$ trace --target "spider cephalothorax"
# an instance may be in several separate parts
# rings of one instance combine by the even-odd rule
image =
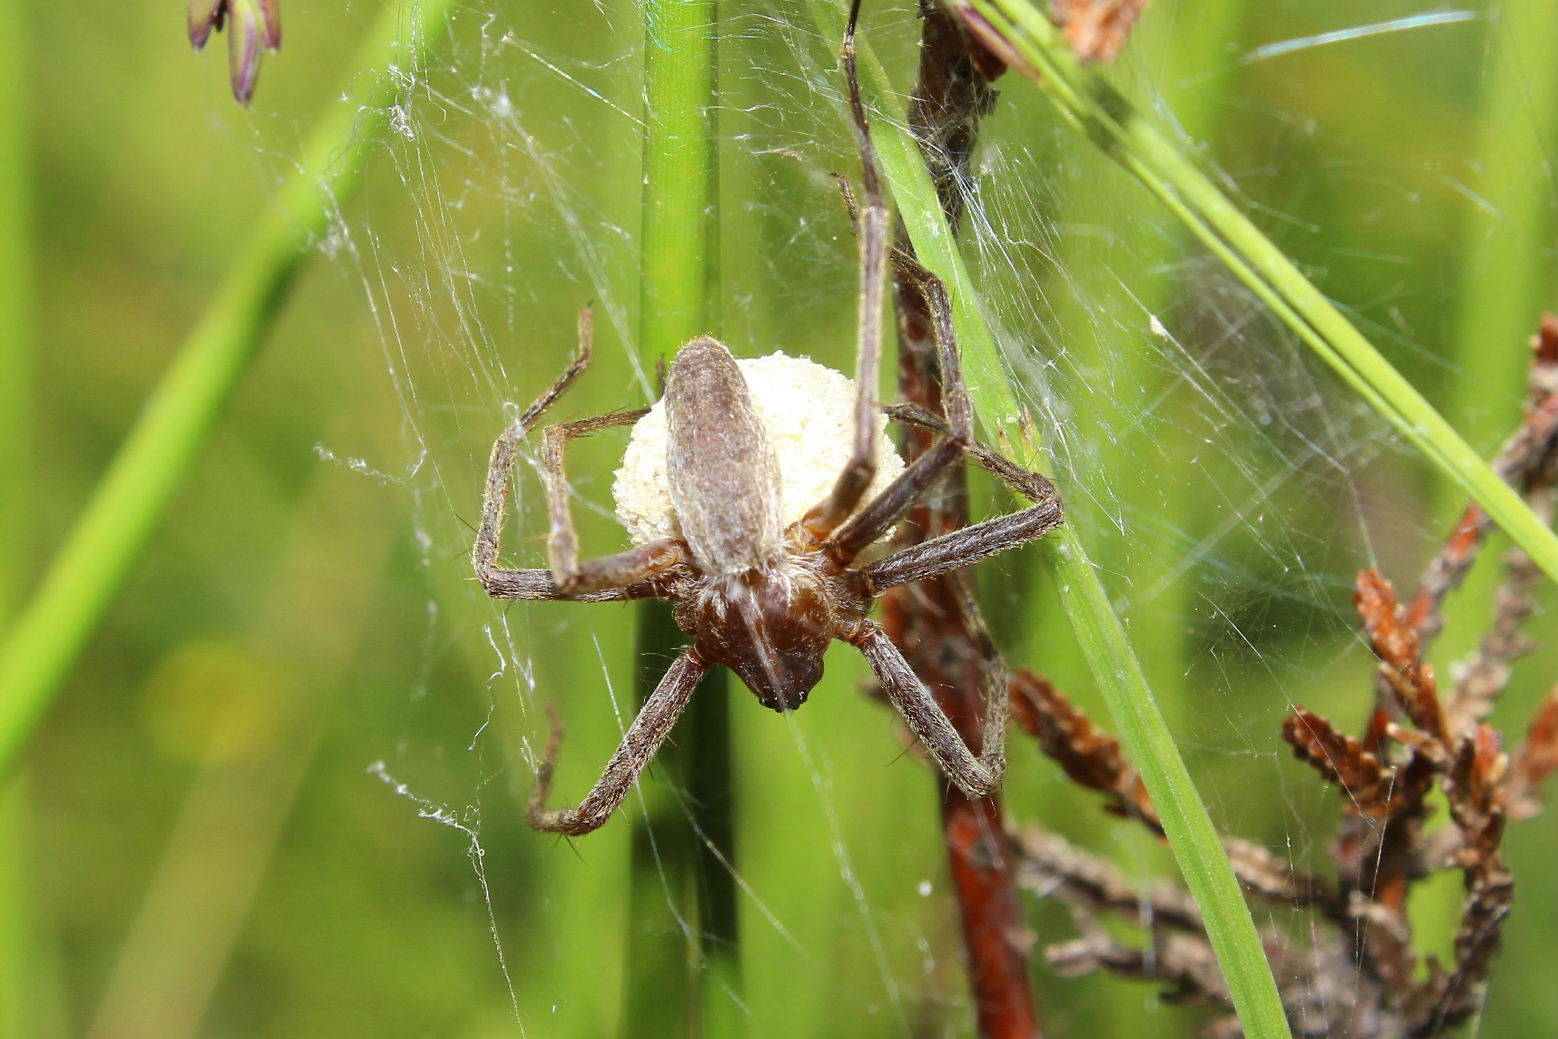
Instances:
[[[676,618],[683,630],[696,636],[693,648],[707,661],[723,665],[736,672],[762,705],[781,712],[799,707],[823,675],[823,655],[841,623],[864,619],[864,611],[834,602],[824,578],[809,565],[816,557],[778,560],[775,566],[728,578],[701,578],[697,596],[677,607]]]
[[[693,638],[643,706],[596,785],[576,809],[545,809],[557,741],[555,733],[529,806],[528,819],[539,830],[585,833],[605,823],[665,739],[705,671],[716,663],[735,671],[764,705],[780,712],[797,708],[822,676],[824,651],[835,639],[855,646],[867,660],[888,698],[951,781],[973,797],[990,792],[1002,780],[1007,699],[1003,686],[986,690],[987,708],[981,752],[972,753],[898,650],[867,613],[881,590],[955,570],[1045,534],[1061,522],[1061,505],[1049,481],[1016,465],[974,440],[972,408],[961,375],[949,303],[942,283],[912,258],[889,248],[889,220],[855,78],[851,23],[843,52],[863,169],[864,203],[854,215],[861,254],[857,372],[841,444],[844,460],[826,492],[787,515],[785,471],[808,461],[804,437],[781,458],[742,365],[721,342],[704,335],[681,347],[668,373],[664,399],[658,407],[547,426],[542,435],[542,460],[550,515],[549,569],[509,570],[497,565],[508,484],[519,446],[590,359],[590,313],[581,314],[579,355],[564,374],[494,444],[473,563],[486,592],[495,598],[611,601],[657,597],[673,600],[678,625]],[[888,262],[920,286],[932,317],[943,384],[943,415],[905,406],[888,410],[893,419],[937,433],[937,443],[906,467],[883,445],[881,413],[874,398],[881,350],[880,320]],[[636,543],[622,553],[580,560],[562,454],[569,438],[632,422],[642,471],[631,479],[655,501],[624,503],[618,473],[619,512]],[[970,458],[1034,504],[872,560],[881,541],[948,469]],[[664,431],[646,456],[638,434],[659,421]]]

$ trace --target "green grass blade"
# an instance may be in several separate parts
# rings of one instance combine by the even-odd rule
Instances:
[[[679,777],[696,812],[696,829],[669,806],[634,833],[628,955],[635,968],[627,973],[623,1031],[629,1035],[700,1031],[723,1035],[737,1028],[734,1013],[740,987],[732,814],[728,672],[718,667],[705,677],[679,725],[680,745],[663,748],[659,768]],[[672,359],[683,342],[699,334],[720,334],[718,110],[716,36],[718,4],[713,0],[650,0],[645,5],[645,102],[638,355],[645,371]],[[638,608],[638,700],[646,698],[663,673],[666,660],[685,642],[664,603],[647,602]],[[697,922],[687,940],[666,900],[664,871],[696,899]],[[665,945],[693,944],[685,956]],[[732,864],[722,863],[710,844]]]
[[[893,201],[909,231],[920,260],[945,281],[952,301],[966,380],[978,403],[980,422],[989,428],[1016,436],[1024,414],[997,345],[980,310],[968,271],[944,218],[928,170],[901,112],[896,112],[891,126],[883,126],[880,118],[873,123],[872,134],[884,176],[892,187]],[[858,67],[864,92],[878,98],[889,96],[889,80],[867,39],[857,38]],[[828,0],[811,0],[812,18],[825,39],[842,41],[846,8]]]
[[[1048,212],[1060,227],[1109,229],[1110,256],[1102,263],[1091,235],[1062,235],[1050,244],[1052,282],[1036,272],[1035,293],[1044,295],[1052,328],[1086,330],[1096,326],[1119,281],[1129,285],[1128,313],[1138,316],[1169,313],[1184,302],[1185,281],[1173,274],[1185,253],[1189,233],[1161,220],[1157,201],[1144,192],[1125,192],[1108,159],[1088,148],[1072,148],[1063,163],[1065,186]],[[1091,524],[1079,514],[1074,517],[1092,560],[1129,560],[1130,594],[1123,608],[1132,645],[1146,647],[1137,660],[1152,696],[1098,705],[1120,719],[1155,702],[1171,732],[1186,732],[1199,723],[1196,632],[1185,621],[1201,604],[1193,581],[1180,578],[1184,553],[1133,551],[1139,524]],[[1133,30],[1131,47],[1146,56],[1154,77],[1145,87],[1173,116],[1185,137],[1213,148],[1225,125],[1235,72],[1225,59],[1228,41],[1239,38],[1254,4],[1226,0],[1194,10],[1159,8]],[[1199,518],[1200,480],[1191,463],[1202,445],[1193,429],[1177,421],[1152,426],[1150,450],[1137,434],[1112,435],[1114,414],[1105,402],[1072,400],[1068,409],[1071,443],[1087,442],[1088,464],[1107,477],[1110,498],[1118,502],[1151,502],[1151,524],[1158,529],[1193,530]],[[1108,372],[1111,385],[1136,388],[1122,406],[1172,395],[1183,375],[1151,348],[1121,350],[1115,337],[1084,332],[1064,335],[1070,371]],[[1090,1011],[1094,1033],[1129,1034],[1165,1030],[1163,1009],[1138,1000],[1099,1000]],[[1054,564],[1024,572],[1023,618],[1011,631],[1042,624],[1050,602],[1044,584],[1068,585]],[[1071,822],[1068,833],[1087,847],[1103,847],[1118,837],[1118,819],[1097,812]],[[1153,723],[1132,739],[1144,743],[1163,728]],[[1104,667],[1095,654],[1083,654],[1084,668]],[[1175,824],[1204,838],[1188,819]],[[1059,605],[1077,615],[1080,607],[1063,599]]]
[[[1106,701],[1122,744],[1148,789],[1185,882],[1199,908],[1245,1035],[1252,1037],[1289,1037],[1287,1019],[1256,929],[1217,832],[1185,766],[1109,598],[1081,544],[1074,526],[1066,525],[1050,537],[1045,558],[1075,634]]]
[[[0,338],[0,502],[0,626],[9,620],[23,586],[29,539],[32,416],[30,406],[33,349],[30,104],[31,11],[23,4],[0,6],[0,152],[13,158],[0,164]],[[40,908],[28,867],[32,851],[30,786],[23,777],[0,778],[0,1034],[15,1035],[39,1031],[34,1015],[42,975],[54,964],[35,947],[34,934]]]
[[[1285,1037],[1290,1034],[1275,983],[1247,906],[1208,813],[1191,780],[1109,598],[1073,527],[1066,525],[1046,542],[1047,556],[1071,624],[1111,712],[1123,744],[1153,797],[1180,869],[1206,920],[1207,930],[1247,1036]],[[972,282],[938,204],[932,183],[900,111],[890,120],[876,119],[872,130],[894,200],[922,262],[943,277],[953,298],[958,337],[980,421],[1008,442],[1028,447],[1033,439],[972,286]],[[888,96],[886,76],[863,44],[860,65],[865,90],[878,99]],[[842,34],[842,11],[822,0],[813,0],[812,11],[824,34]]]
[[[28,558],[31,466],[33,355],[34,343],[32,231],[32,181],[29,66],[30,14],[24,5],[6,5],[0,12],[0,136],[0,151],[13,157],[0,164],[0,499],[5,503],[0,509],[0,626],[7,621],[20,597]]]
[[[1329,300],[1196,167],[1191,158],[1147,120],[1095,70],[1083,68],[1044,14],[1022,0],[957,0],[965,17],[1012,52],[1018,68],[1027,74],[1075,127],[1138,178],[1288,326],[1415,447],[1477,500],[1500,527],[1530,555],[1550,578],[1558,581],[1558,537],[1535,516],[1522,500],[1351,324]]]
[[[56,694],[62,680],[120,587],[225,405],[255,357],[292,280],[335,215],[360,183],[367,157],[375,150],[405,80],[386,72],[373,75],[365,87],[361,70],[415,65],[443,38],[452,4],[445,0],[422,0],[408,9],[386,7],[351,66],[346,102],[333,104],[309,137],[299,167],[253,231],[95,491],[0,650],[0,781],[9,774]]]
[[[717,332],[718,248],[716,209],[718,202],[717,150],[714,133],[715,91],[715,21],[717,4],[712,0],[652,0],[646,6],[644,191],[642,201],[639,356],[647,368],[671,359],[682,342],[698,334]]]
[[[0,164],[0,462],[0,486],[5,504],[0,510],[0,624],[7,619],[20,594],[27,551],[27,487],[30,477],[32,353],[32,277],[30,104],[29,73],[30,13],[24,5],[7,5],[0,14],[0,46],[4,51],[0,66],[0,150],[13,157]]]

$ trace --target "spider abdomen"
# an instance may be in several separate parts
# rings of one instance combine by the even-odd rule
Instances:
[[[668,485],[670,500],[693,558],[705,571],[728,575],[766,565],[778,552],[781,529],[778,463],[743,376],[727,348],[713,337],[702,336],[685,343],[678,353],[669,372],[665,394],[668,437]]]
[[[854,440],[853,407],[857,388],[848,376],[808,359],[776,353],[764,357],[735,359],[778,464],[781,527],[795,523],[828,494],[848,461]],[[663,399],[635,424],[612,488],[617,515],[634,545],[683,536],[683,527],[669,496],[667,399]],[[886,416],[877,418],[877,474],[866,494],[867,499],[878,495],[905,467],[885,432]]]

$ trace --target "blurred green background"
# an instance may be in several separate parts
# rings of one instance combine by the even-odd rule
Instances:
[[[565,418],[641,403],[647,380],[633,368],[642,19],[632,3],[479,2],[457,8],[449,40],[426,65],[398,64],[401,107],[370,151],[369,182],[320,243],[264,351],[0,800],[0,1033],[590,1035],[645,1031],[623,994],[650,981],[673,1022],[701,1018],[710,1034],[966,1034],[972,1021],[938,839],[934,778],[903,748],[890,715],[859,693],[864,668],[841,649],[805,711],[778,718],[732,689],[739,983],[687,955],[699,903],[675,858],[686,797],[665,769],[602,832],[572,843],[528,832],[520,819],[552,699],[568,727],[556,797],[577,798],[600,769],[632,704],[633,608],[558,604],[494,608],[470,581],[467,555],[488,449],[510,403],[531,400],[567,360],[577,308],[596,303],[600,361],[560,408]],[[1457,494],[1304,356],[1136,185],[1055,118],[1040,94],[1010,76],[976,162],[982,192],[966,245],[1009,358],[1061,463],[1059,479],[1216,820],[1309,868],[1324,868],[1338,803],[1277,739],[1281,715],[1300,702],[1356,729],[1369,698],[1370,659],[1350,614],[1352,572],[1375,564],[1407,589],[1462,505]],[[1155,2],[1114,76],[1222,174],[1222,184],[1470,439],[1490,455],[1519,419],[1527,336],[1555,298],[1555,18],[1548,2],[1471,3]],[[0,253],[6,360],[0,409],[0,618],[25,597],[321,112],[370,71],[349,67],[356,43],[388,5],[284,0],[285,49],[266,59],[252,110],[231,102],[222,45],[189,54],[177,4],[6,4],[5,211],[21,219]],[[854,251],[828,172],[853,172],[832,41],[815,34],[803,4],[724,4],[721,73],[723,336],[745,354],[783,349],[850,366]],[[1517,901],[1477,1035],[1558,1033],[1554,813],[1511,829]],[[1107,726],[1069,632],[1026,554],[982,568],[987,610],[1012,660],[1048,673]],[[1144,881],[1172,872],[1161,848],[1106,816],[1015,736],[1007,800],[1015,822],[1053,827]],[[1141,983],[1059,979],[1034,956],[1041,1022],[1051,1034],[1190,1034],[1205,1014],[1166,1007]],[[618,441],[603,437],[572,456],[587,547],[617,548],[607,489]],[[1550,591],[1532,627],[1545,645],[1520,665],[1497,718],[1512,743],[1555,674]],[[912,82],[914,24],[907,4],[869,4],[866,31],[899,90]],[[1486,572],[1469,583],[1434,659],[1442,676],[1479,635],[1493,586]],[[1425,887],[1413,905],[1423,949],[1447,953],[1460,886],[1452,876]],[[540,565],[544,519],[532,479],[508,539],[515,565]],[[1040,944],[1072,936],[1063,910],[1028,900]],[[1257,923],[1301,931],[1303,923],[1258,907]],[[981,485],[981,508],[1007,504]]]

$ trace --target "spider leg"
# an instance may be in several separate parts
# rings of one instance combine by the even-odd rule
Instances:
[[[875,151],[869,135],[869,125],[859,85],[854,39],[859,3],[853,6],[841,53],[849,89],[849,99],[861,162],[864,203],[857,215],[851,205],[851,214],[856,223],[860,260],[860,289],[858,315],[855,427],[851,455],[827,499],[812,508],[802,521],[806,529],[820,540],[833,532],[854,510],[876,474],[876,402],[882,346],[882,318],[890,243],[890,214],[881,182]]]
[[[664,596],[660,585],[652,580],[586,593],[573,593],[565,591],[557,583],[551,570],[546,568],[512,569],[491,567],[477,575],[489,597],[501,600],[546,600],[590,603],[625,601]]]
[[[886,588],[932,577],[969,565],[981,559],[1027,543],[1058,527],[1064,518],[1062,504],[1054,485],[1043,475],[1024,469],[976,440],[962,448],[981,466],[1035,504],[1019,511],[958,529],[935,539],[905,548],[866,567],[864,571],[874,594]],[[946,432],[946,423],[916,405],[900,405],[887,410],[894,419],[939,432]],[[887,497],[891,487],[881,497]]]
[[[509,482],[519,446],[545,412],[589,365],[592,324],[591,312],[586,307],[579,315],[579,348],[565,372],[497,438],[492,449],[485,484],[481,522],[472,552],[472,562],[477,575],[490,594],[498,595],[489,579],[493,574],[526,575],[504,581],[502,598],[552,598],[555,587],[535,577],[540,571],[503,571],[496,567],[501,548],[501,534],[506,519]]]
[[[587,307],[579,315],[579,349],[567,369],[494,443],[486,479],[481,522],[471,556],[476,574],[489,596],[502,599],[558,599],[594,602],[641,598],[659,594],[644,582],[679,561],[681,556],[659,542],[581,564],[577,560],[577,541],[570,515],[566,480],[562,466],[562,446],[570,437],[636,420],[644,411],[629,411],[551,427],[543,432],[543,453],[546,463],[546,483],[552,527],[550,544],[553,569],[507,569],[497,566],[507,509],[508,490],[519,447],[546,412],[588,366],[591,358],[592,317]]]
[[[925,298],[927,309],[932,321],[932,332],[937,348],[938,364],[945,374],[942,381],[946,384],[944,407],[948,414],[948,421],[952,430],[963,430],[971,437],[973,432],[972,405],[962,378],[960,360],[956,350],[956,338],[952,307],[944,282],[938,276],[923,265],[911,251],[894,245],[890,252],[890,261],[895,271],[913,282]],[[861,233],[859,211],[852,188],[846,178],[834,175],[855,234]]]
[[[865,573],[873,595],[887,588],[941,575],[1034,540],[1056,528],[1061,522],[1059,505],[1057,501],[1033,506],[1015,513],[984,521],[902,550],[867,567]]]
[[[943,418],[910,404],[887,409],[891,417],[942,434],[942,438],[906,468],[902,474],[831,536],[826,547],[832,559],[844,566],[886,533],[961,454],[967,454],[1035,505],[1017,513],[976,524],[912,547],[878,562],[867,570],[879,589],[943,573],[1039,537],[1061,523],[1062,508],[1053,484],[1041,475],[1018,466],[974,439],[972,404],[962,374],[951,305],[944,283],[907,251],[894,248],[890,256],[896,272],[914,282],[923,295],[931,319],[941,377]],[[845,203],[854,217],[854,200],[845,186]]]
[[[689,648],[675,660],[638,714],[592,790],[576,808],[549,810],[545,808],[562,735],[554,709],[551,738],[526,812],[527,823],[538,830],[578,835],[598,829],[612,815],[647,764],[652,760],[686,706],[698,682],[709,666]]]
[[[882,629],[874,623],[866,621],[853,641],[863,654],[893,705],[948,778],[971,798],[983,797],[998,788],[1004,775],[1005,760],[1004,740],[1009,711],[1009,698],[1005,693],[1004,678],[997,669],[990,672],[991,678],[985,689],[986,709],[982,729],[983,745],[977,757],[967,746],[932,695]]]
[[[919,499],[922,494],[951,466],[957,463],[963,455],[963,446],[953,439],[943,438],[915,460],[879,494],[827,540],[825,548],[831,559],[841,566],[848,566],[861,551],[878,541]]]
[[[564,451],[569,440],[603,429],[634,422],[646,413],[646,408],[551,425],[542,432],[542,465],[550,519],[548,546],[551,570],[558,586],[570,595],[585,594],[642,582],[683,562],[684,554],[680,541],[670,538],[659,539],[611,555],[580,561],[578,539],[571,513],[571,497],[564,465]]]
[[[923,424],[944,436],[907,467],[904,472],[844,524],[828,540],[827,551],[834,560],[844,566],[886,533],[936,480],[976,443],[973,436],[973,408],[963,380],[950,301],[943,282],[906,251],[893,249],[892,260],[899,273],[915,282],[925,297],[936,344],[943,389],[942,405],[947,417]],[[853,213],[853,200],[846,194],[846,203]],[[898,417],[891,408],[889,414]]]

